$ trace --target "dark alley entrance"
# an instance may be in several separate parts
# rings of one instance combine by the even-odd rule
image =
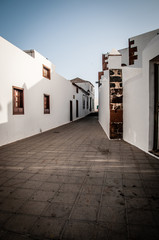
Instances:
[[[154,82],[154,151],[158,153],[159,156],[159,64],[154,64],[155,73],[153,74],[155,75]]]

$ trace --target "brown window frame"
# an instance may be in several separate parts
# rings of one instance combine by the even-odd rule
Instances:
[[[44,114],[50,114],[50,95],[46,94],[44,94]],[[46,98],[48,102],[47,103],[45,102]]]
[[[16,87],[17,86],[12,86],[12,90],[13,102],[13,115],[23,115],[24,113],[24,88]],[[18,92],[18,95],[16,95],[16,92]]]
[[[43,66],[43,73],[42,71],[43,77],[44,77],[50,80],[51,78],[51,69],[44,65]],[[47,76],[45,73],[45,69],[47,72]]]

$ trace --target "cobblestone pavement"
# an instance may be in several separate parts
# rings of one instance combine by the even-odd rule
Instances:
[[[138,240],[136,239],[152,240],[159,239],[159,160],[145,153],[131,145],[122,141],[109,141],[98,122],[96,117],[92,116],[72,123],[12,144],[7,145],[0,148],[0,239],[9,240],[51,239],[84,240],[126,240]]]

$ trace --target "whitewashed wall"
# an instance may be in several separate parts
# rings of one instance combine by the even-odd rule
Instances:
[[[123,139],[128,142],[141,148],[146,148],[145,143],[146,132],[145,125],[146,127],[145,120],[145,107],[146,95],[145,90],[144,81],[142,78],[142,69],[140,68],[133,68],[125,67],[122,69],[123,77]]]
[[[155,59],[159,54],[159,35],[157,35],[147,43],[145,49],[139,54],[141,54],[140,58],[142,63],[142,68],[135,68],[134,66],[128,67],[122,67],[123,85],[123,139],[128,142],[147,152],[153,148],[154,110],[154,65]],[[104,71],[104,76],[101,80],[102,85],[99,89],[99,121],[104,130],[109,138],[109,80],[108,71]],[[118,61],[119,56],[112,56],[108,61],[110,67],[115,68]],[[148,37],[152,36],[152,33],[149,34]],[[148,40],[146,38],[145,42]],[[117,67],[121,68],[120,66]]]
[[[0,146],[45,131],[70,122],[70,101],[76,93],[76,89],[72,84],[72,83],[56,73],[54,65],[44,57],[35,51],[35,58],[31,57],[30,55],[19,49],[1,37],[0,38],[0,82],[1,86],[0,99]],[[13,115],[12,90],[12,86],[24,88],[24,115]],[[82,102],[82,92],[80,89],[77,97],[79,100],[79,118],[85,116],[88,112],[83,111]],[[50,114],[44,114],[44,94],[50,95]],[[47,79],[42,76],[42,63],[51,69],[51,80]],[[76,119],[75,113],[76,109],[74,105],[74,121]]]
[[[90,91],[90,95],[88,96],[89,100],[89,106],[88,111],[84,111],[88,113],[86,114],[90,113],[89,108],[90,110],[90,97],[92,100],[92,111],[95,111],[95,106],[94,108],[95,104],[94,103],[95,99],[94,92],[94,88],[91,83],[87,82],[83,82],[81,83],[79,82],[78,84],[78,82],[75,84],[82,88],[87,92],[89,90]]]
[[[99,113],[98,111],[99,122],[109,139],[110,133],[110,120],[109,99],[110,95],[109,90],[109,70],[108,70],[104,72],[104,76],[102,76],[101,83],[102,84],[99,88]]]
[[[122,56],[121,64],[122,62],[122,64],[126,64],[128,67],[129,63],[129,49],[127,48],[122,49],[118,50]]]
[[[145,33],[134,37],[130,38],[130,40],[134,40],[134,44],[130,46],[133,47],[137,46],[137,51],[138,49],[137,53],[134,54],[139,56],[137,60],[134,60],[134,65],[131,65],[131,67],[138,68],[138,67],[141,68],[142,66],[142,53],[143,51],[151,40],[159,33],[159,29],[156,29],[156,30]]]
[[[123,102],[124,112],[123,110],[124,118],[124,127],[123,131],[124,135],[124,140],[138,147],[147,152],[153,148],[153,132],[154,124],[153,126],[154,116],[153,102],[154,96],[154,87],[153,83],[154,81],[154,77],[153,73],[151,74],[150,64],[150,60],[154,59],[157,56],[159,56],[159,37],[158,35],[153,39],[152,39],[144,50],[142,54],[142,58],[143,68],[123,68],[123,79],[124,83]]]

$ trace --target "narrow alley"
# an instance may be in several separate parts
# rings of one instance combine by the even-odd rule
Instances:
[[[84,240],[116,240],[159,239],[159,160],[131,145],[123,141],[117,140],[109,140],[98,122],[97,116],[87,116],[87,117],[63,126],[11,144],[0,147],[0,224],[1,228],[0,235],[0,239],[11,240],[51,239]]]

